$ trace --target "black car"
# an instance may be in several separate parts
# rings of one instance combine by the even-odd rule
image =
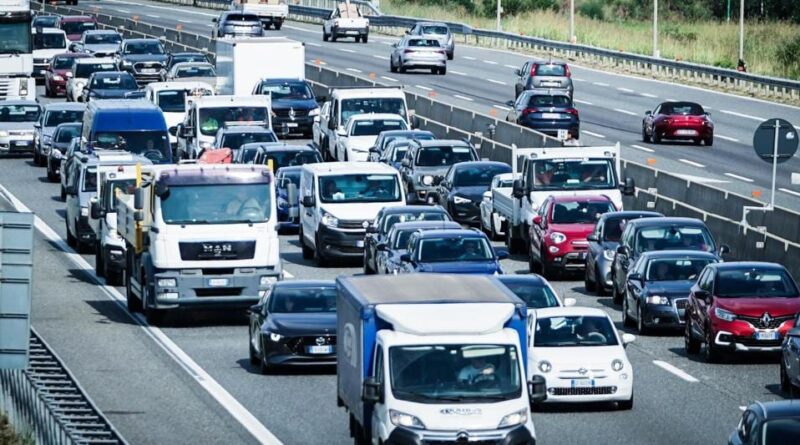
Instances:
[[[585,266],[585,288],[587,292],[595,292],[600,296],[605,295],[612,289],[611,272],[611,267],[620,239],[623,230],[628,221],[641,218],[656,217],[663,217],[662,213],[643,211],[620,211],[606,213],[601,216],[597,223],[594,232],[587,237],[589,245]]]
[[[31,26],[32,29],[41,28],[55,28],[57,24],[59,17],[54,15],[37,15],[33,20]]]
[[[506,120],[557,138],[560,131],[567,132],[575,139],[579,139],[580,133],[580,119],[578,110],[574,106],[572,99],[565,90],[529,90],[520,94],[516,101],[510,101],[506,104],[512,108],[507,115]]]
[[[731,435],[728,442],[729,445],[773,445],[796,444],[800,437],[800,402],[793,400],[781,400],[768,402],[756,402],[747,407],[736,429]]]
[[[83,101],[88,102],[92,100],[103,99],[118,99],[125,98],[129,93],[138,92],[137,82],[129,72],[111,72],[96,72],[92,74],[83,90]]]
[[[298,79],[265,79],[254,88],[253,95],[264,95],[271,94],[272,100],[273,126],[281,135],[298,134],[310,137],[315,119],[319,117],[319,106],[313,92],[306,81]]]
[[[160,80],[162,71],[167,61],[167,54],[161,42],[157,39],[124,39],[120,45],[119,51],[117,55],[118,65],[121,70],[130,72],[135,78],[138,84],[143,85],[152,82],[156,82]]]
[[[61,170],[61,161],[73,139],[80,136],[82,125],[81,123],[62,123],[57,126],[53,133],[50,152],[47,159],[47,177],[50,182],[58,182]]]
[[[442,207],[436,206],[418,206],[410,205],[406,206],[385,207],[379,211],[373,223],[367,227],[364,245],[364,259],[363,264],[365,274],[374,274],[377,270],[377,266],[376,261],[378,244],[386,242],[386,236],[394,224],[402,222],[421,221],[452,221],[451,217]]]
[[[213,146],[217,148],[230,148],[236,157],[240,148],[246,144],[261,143],[273,143],[278,142],[278,138],[271,129],[254,125],[235,125],[237,126],[222,127],[217,132]]]
[[[206,55],[202,53],[196,52],[180,52],[169,54],[164,68],[164,73],[168,72],[172,67],[174,65],[178,63],[189,62],[203,62],[210,63],[210,61]]]
[[[500,275],[496,278],[517,296],[525,302],[528,309],[540,309],[553,307],[572,306],[576,304],[575,298],[567,298],[562,302],[553,289],[549,282],[542,276],[535,274],[520,275],[514,274]]]
[[[318,150],[312,146],[308,145],[265,144],[262,144],[255,157],[253,163],[261,165],[272,165],[273,171],[277,171],[280,168],[294,166],[298,166],[306,164],[323,162],[322,158]]]
[[[698,251],[676,251],[668,250],[644,252],[630,269],[623,299],[622,318],[625,326],[635,326],[640,334],[646,334],[651,328],[684,329],[686,307],[690,290],[700,272],[709,264],[718,262],[719,258],[713,253]]]
[[[475,225],[480,223],[480,204],[483,199],[483,194],[488,190],[494,177],[500,174],[511,173],[511,167],[507,164],[501,162],[487,161],[477,161],[473,162],[463,162],[455,164],[449,169],[445,176],[434,181],[437,186],[432,194],[437,203],[448,211],[455,221],[465,224],[471,224]]]
[[[336,365],[336,301],[337,293],[334,281],[291,280],[277,282],[261,299],[258,304],[250,307],[249,354],[251,363],[260,365],[261,372],[266,374],[278,366],[301,365]]]

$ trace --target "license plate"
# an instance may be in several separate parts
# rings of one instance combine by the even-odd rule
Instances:
[[[286,123],[286,126],[290,128],[294,128],[298,127],[299,124],[297,123]]]
[[[697,135],[697,131],[695,130],[685,129],[681,129],[676,131],[676,134],[679,135],[693,136]]]
[[[352,35],[358,35],[359,33],[359,31],[355,30],[350,30],[352,31],[347,31],[347,34]]]
[[[26,146],[30,144],[30,142],[29,141],[19,140],[17,141],[15,141],[15,145],[18,146]]]
[[[321,346],[318,345],[314,346],[308,346],[306,351],[310,354],[329,354],[333,353],[333,346],[329,345],[323,345]]]
[[[141,70],[141,72],[145,74],[152,74],[157,72],[157,70],[153,68],[146,68]]]
[[[756,340],[761,340],[766,341],[779,339],[779,332],[772,330],[757,330],[755,336]]]
[[[212,287],[216,287],[227,286],[229,282],[230,281],[226,278],[214,278],[208,280],[208,285]]]
[[[541,85],[545,87],[559,87],[560,85],[560,83],[556,82],[542,82],[542,84]]]
[[[559,119],[561,116],[561,114],[559,113],[543,113],[542,116],[545,119]]]
[[[364,241],[362,240],[358,240],[360,241],[356,241],[356,247],[361,248],[365,247],[364,246]]]
[[[576,379],[578,380],[573,379],[572,381],[571,379],[571,386],[574,387],[594,387],[595,383],[594,379]]]

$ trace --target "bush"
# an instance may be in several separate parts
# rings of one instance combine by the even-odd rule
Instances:
[[[792,78],[796,78],[800,77],[800,36],[796,36],[794,39],[782,42],[776,51],[776,58],[783,70],[786,76]]]
[[[32,445],[34,442],[31,435],[25,436],[21,435],[15,431],[4,412],[0,412],[0,444],[7,445]]]
[[[539,10],[558,10],[558,0],[502,0],[503,16],[508,17],[518,15],[522,13]],[[482,12],[485,17],[496,17],[497,0],[483,0],[482,7]]]
[[[605,20],[604,6],[604,2],[601,0],[588,0],[580,5],[578,8],[578,12],[582,15],[591,19],[598,20]]]
[[[727,69],[732,69],[736,68],[736,63],[731,59],[727,57],[722,57],[722,58],[715,60],[713,64],[714,66]]]
[[[697,40],[698,36],[696,32],[692,31],[686,30],[677,25],[667,24],[661,30],[664,36],[669,37],[677,41],[686,43],[687,42],[693,42]]]

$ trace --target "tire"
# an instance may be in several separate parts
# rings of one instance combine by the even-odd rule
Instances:
[[[329,36],[331,42],[336,42],[337,40],[337,30],[332,28],[331,33]]]
[[[98,277],[105,277],[105,269],[102,258],[101,249],[95,249],[95,272]]]
[[[651,139],[649,135],[648,135],[645,127],[643,127],[642,130],[642,138],[643,142],[647,143],[651,142]]]
[[[652,142],[655,144],[660,144],[661,142],[661,138],[660,136],[654,128],[652,136]]]
[[[361,35],[361,40],[364,44],[368,43],[368,35],[363,35],[362,37]]]
[[[251,329],[250,333],[249,350],[249,360],[252,366],[253,365],[258,365],[259,363],[260,358],[259,358],[255,349],[253,346],[253,334]]]
[[[612,285],[612,289],[613,301],[616,305],[621,303],[623,299],[623,295],[617,289],[616,285],[616,281],[614,280]]]
[[[713,146],[713,136],[704,140],[704,142],[705,146],[709,147]]]
[[[312,259],[314,255],[314,251],[306,245],[304,239],[304,235],[302,225],[299,230],[299,242],[301,246],[302,254],[303,259],[307,260]]]
[[[148,324],[154,326],[158,326],[162,324],[164,318],[164,314],[163,310],[156,309],[154,308],[150,308],[147,303],[143,303],[143,311]],[[144,293],[142,300],[145,302],[150,299],[149,295],[151,291],[149,286],[143,285]]]
[[[521,86],[517,84],[516,86],[515,84],[515,99],[519,97],[521,94],[522,90]]]
[[[272,24],[270,23],[265,23],[262,25],[264,30],[269,30],[272,26]]]
[[[323,30],[323,41],[326,42],[329,40],[329,36],[328,34],[324,32],[324,28]]]
[[[684,340],[685,352],[692,355],[700,353],[701,342],[695,338],[692,334],[691,325],[691,321],[687,312],[685,325]]]
[[[361,37],[359,36],[355,36],[354,39],[356,43],[360,43],[361,39]]]
[[[368,264],[366,253],[366,248],[365,250],[363,262],[363,273],[366,275],[372,275],[376,274],[376,271],[371,268]]]
[[[454,58],[454,53],[451,53],[447,54],[447,60],[453,60]]]
[[[442,67],[441,69],[440,67],[439,74],[442,75],[446,75],[447,69],[446,67]]]
[[[489,235],[491,240],[495,241],[500,239],[500,235],[499,235],[495,226],[494,217],[494,213],[490,214],[490,222]]]
[[[48,84],[45,80],[45,95],[48,99],[49,98],[53,97],[52,93],[49,87],[48,88]]]
[[[395,67],[391,58],[390,59],[390,71],[391,73],[395,73],[397,72],[397,68]]]
[[[645,335],[649,334],[650,330],[644,323],[642,311],[640,303],[637,307],[637,330],[640,335]]]
[[[588,267],[585,267],[584,285],[587,293],[592,293],[596,291],[597,287],[597,282],[595,281],[590,280],[590,275]]]
[[[401,73],[406,73],[407,71],[407,70],[399,61],[398,64],[398,71]]]
[[[123,280],[123,271],[114,271],[110,270],[108,264],[104,262],[103,265],[103,273],[107,285],[118,286],[122,284]]]
[[[714,339],[712,331],[709,327],[706,327],[705,333],[706,337],[705,340],[704,357],[708,363],[716,363],[720,361],[720,352],[714,343]]]
[[[132,270],[132,263],[133,265],[132,257],[133,253],[128,253],[126,257],[126,270],[124,279],[125,283],[126,295],[127,308],[130,313],[142,312],[142,305],[141,301],[138,297],[133,294],[132,290],[131,275],[128,271]]]
[[[65,189],[62,185],[60,188],[60,197],[62,201],[65,201],[66,195]]]
[[[633,407],[634,398],[632,393],[630,400],[629,398],[629,400],[617,402],[618,409],[621,410],[631,410]]]
[[[540,260],[539,262],[541,274],[545,279],[551,280],[554,276],[554,270],[549,266],[544,258],[545,258],[544,252],[540,252]]]
[[[68,246],[75,248],[77,245],[77,240],[71,233],[68,226],[68,223],[65,222],[66,230],[66,242]]]
[[[33,160],[34,165],[37,166],[41,166],[41,162],[40,158],[39,151],[36,147],[34,147]]]
[[[435,75],[439,73],[439,69],[435,67],[433,68],[431,68],[431,74],[434,74]]]
[[[274,367],[268,363],[265,357],[262,357],[258,360],[259,364],[259,368],[262,375],[270,375],[272,372]],[[262,349],[263,351],[263,347],[262,345]]]
[[[314,260],[316,267],[323,268],[328,266],[328,260],[322,252],[320,246],[318,237],[315,242],[315,247],[313,251]]]
[[[281,30],[283,23],[281,22],[277,22],[273,24],[274,28],[278,31]]]
[[[626,298],[623,298],[622,305],[622,318],[623,326],[626,327],[632,327],[633,325],[633,320],[631,320],[629,315],[628,314],[628,309],[629,311],[627,300]]]

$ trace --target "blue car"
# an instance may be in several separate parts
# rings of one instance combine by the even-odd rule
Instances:
[[[556,137],[560,130],[569,132],[574,139],[579,139],[580,127],[579,113],[574,107],[572,99],[568,92],[561,90],[536,89],[523,92],[516,100],[506,104],[514,108],[509,113],[507,120],[543,133]]]
[[[503,274],[499,260],[508,258],[508,252],[504,249],[494,249],[486,235],[479,231],[468,229],[458,230],[438,230],[422,231],[414,233],[409,240],[408,252],[401,256],[401,262],[400,273],[413,273],[417,272],[428,273],[481,274]]]
[[[290,200],[288,189],[290,184],[294,184],[296,190],[298,190],[302,166],[282,167],[275,173],[276,183],[278,231],[295,230],[299,229],[299,202],[295,194],[294,201]]]
[[[401,262],[400,258],[407,250],[409,239],[411,235],[419,231],[432,230],[461,230],[460,224],[447,220],[441,221],[414,221],[394,224],[387,234],[384,241],[377,244],[375,261],[376,265],[376,272],[380,274],[395,274],[399,273]]]
[[[83,90],[83,98],[84,102],[88,102],[100,99],[124,99],[129,94],[138,91],[138,86],[134,77],[130,74],[126,72],[97,72],[92,74]]]

